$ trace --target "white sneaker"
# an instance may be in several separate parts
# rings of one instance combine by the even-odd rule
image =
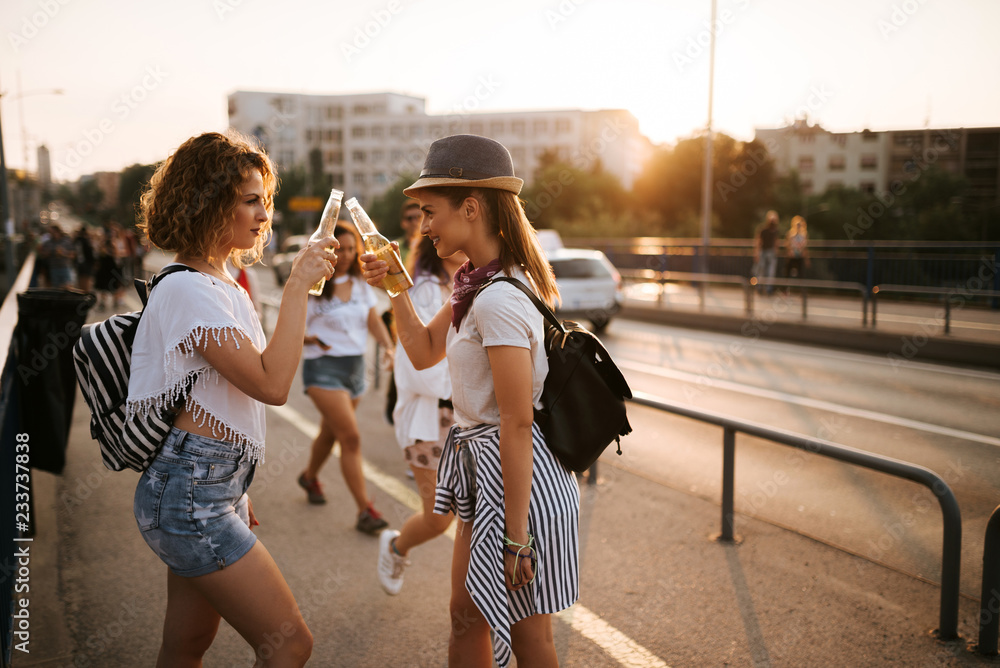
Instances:
[[[379,581],[383,589],[390,595],[397,595],[401,590],[403,583],[403,569],[410,564],[409,560],[395,553],[391,546],[392,540],[400,535],[398,530],[382,530],[379,540],[378,562],[377,567]]]

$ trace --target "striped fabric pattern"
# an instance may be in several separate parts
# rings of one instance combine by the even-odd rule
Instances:
[[[534,614],[550,614],[568,608],[579,596],[578,533],[579,513],[579,489],[575,477],[557,461],[545,444],[540,427],[533,425],[533,467],[528,530],[536,540],[537,574],[533,583],[515,592],[508,591],[504,584],[504,515],[503,486],[499,448],[499,427],[492,425],[480,425],[470,429],[452,428],[439,465],[435,505],[436,513],[454,512],[462,521],[473,522],[470,562],[465,587],[492,629],[494,657],[501,668],[511,663],[511,625]],[[468,448],[475,461],[474,479],[459,448]]]
[[[73,356],[77,377],[86,400],[92,411],[91,434],[100,444],[102,460],[107,469],[117,471],[128,468],[141,472],[148,466],[171,429],[173,414],[162,415],[154,410],[142,418],[126,419],[126,403],[131,357],[131,347],[142,311],[111,316],[104,321],[84,327],[80,339],[74,347]]]

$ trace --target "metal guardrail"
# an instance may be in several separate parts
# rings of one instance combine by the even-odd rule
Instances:
[[[17,430],[18,415],[14,401],[16,373],[11,356],[11,346],[18,317],[18,307],[16,295],[28,288],[34,265],[34,254],[29,254],[0,307],[0,356],[4,361],[0,384],[0,460],[5,473],[0,490],[0,507],[9,513],[0,524],[0,624],[0,665],[4,668],[10,665],[13,642],[13,628],[14,600],[13,579],[18,570],[18,565],[15,559],[15,540],[19,537],[14,533],[15,483],[15,456],[16,452],[14,435]]]
[[[927,296],[941,296],[944,307],[945,317],[944,334],[950,334],[950,316],[953,297],[990,297],[995,298],[1000,297],[1000,291],[996,290],[955,288],[916,287],[912,286],[891,284],[880,284],[872,287],[872,327],[876,327],[877,309],[877,298],[879,294],[884,293],[911,294]]]
[[[1000,505],[993,512],[988,522],[984,540],[982,585],[978,643],[974,648],[977,653],[992,656],[998,655],[998,634],[1000,634]]]
[[[926,487],[938,498],[944,520],[942,555],[941,595],[939,627],[935,632],[938,638],[945,641],[957,639],[961,543],[961,516],[956,497],[943,479],[927,468],[852,448],[820,439],[813,439],[794,433],[671,402],[643,392],[634,392],[631,402],[723,427],[722,530],[718,540],[731,543],[734,538],[735,437],[738,432],[913,481]]]
[[[740,276],[686,272],[664,271],[648,269],[620,269],[619,273],[630,281],[656,283],[661,287],[657,302],[662,302],[663,295],[662,286],[670,282],[689,282],[697,285],[699,289],[699,309],[705,311],[705,284],[723,284],[738,285],[744,290],[745,312],[749,318],[754,314],[754,289],[764,286],[794,288],[802,297],[802,320],[808,319],[808,298],[809,290],[824,290],[857,292],[861,298],[861,308],[862,326],[868,326],[868,290],[863,284],[854,282],[807,279],[791,279],[756,277],[747,278]]]

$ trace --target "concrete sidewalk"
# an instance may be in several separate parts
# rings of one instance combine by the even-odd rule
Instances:
[[[938,625],[939,588],[753,518],[737,516],[738,545],[722,545],[709,538],[720,526],[718,499],[704,498],[627,473],[617,465],[631,463],[627,438],[621,460],[610,449],[603,459],[600,484],[581,486],[581,595],[579,603],[554,621],[556,643],[562,666],[971,666],[1000,664],[968,653],[964,644],[976,638],[978,603],[962,598],[959,618],[963,641],[939,644],[928,633]],[[317,415],[297,384],[287,407],[268,410],[268,452],[250,491],[261,523],[256,533],[278,562],[315,636],[314,666],[446,666],[451,541],[445,536],[415,550],[400,597],[383,594],[375,578],[376,540],[353,530],[353,505],[332,460],[324,471],[329,504],[310,507],[294,481],[304,464]],[[140,538],[131,511],[136,473],[105,471],[89,434],[86,404],[78,397],[64,475],[35,474],[37,535],[32,545],[30,654],[15,653],[14,666],[73,666],[136,667],[154,665],[166,601],[165,569]],[[365,395],[358,410],[372,494],[394,528],[410,515],[415,492],[390,428],[381,417],[382,394],[373,390]],[[206,666],[250,666],[250,649],[225,623],[205,660]]]

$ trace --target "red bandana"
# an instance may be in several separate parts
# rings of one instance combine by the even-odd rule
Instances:
[[[500,271],[499,259],[494,259],[484,267],[476,269],[472,267],[471,261],[468,261],[459,268],[454,277],[454,289],[451,297],[452,313],[452,323],[457,331],[478,289],[491,278]]]

